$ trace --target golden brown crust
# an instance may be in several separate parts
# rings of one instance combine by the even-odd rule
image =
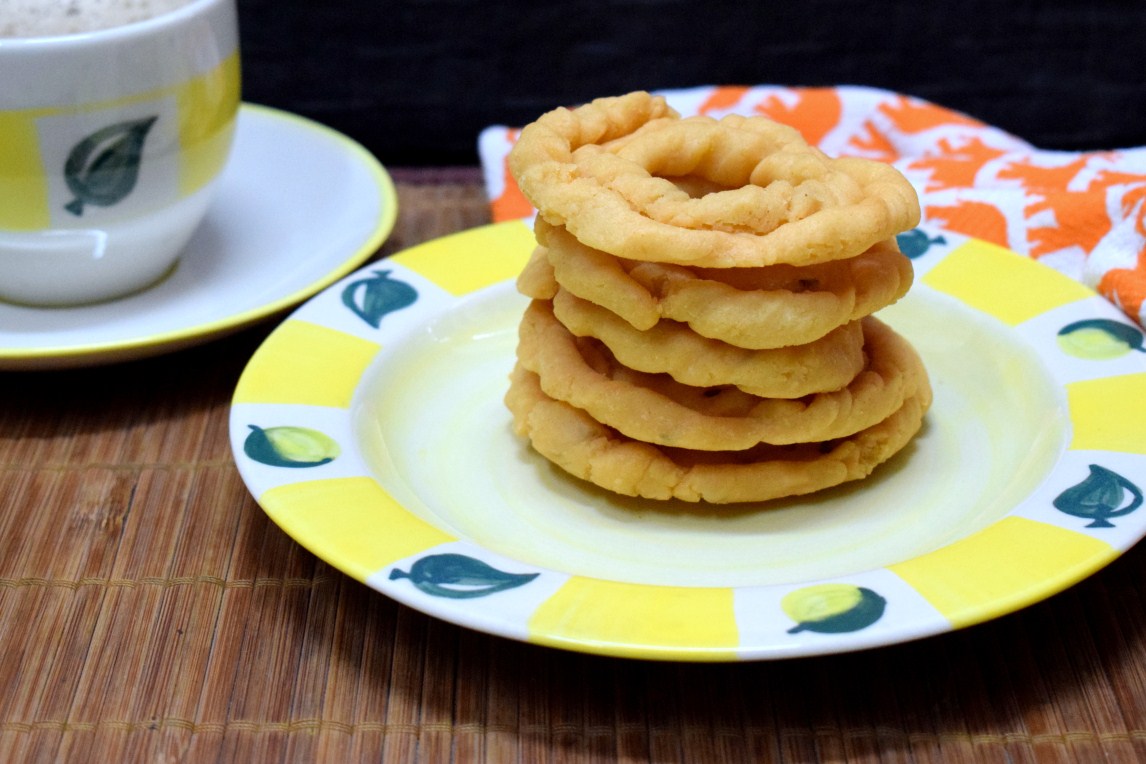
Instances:
[[[507,160],[519,187],[548,223],[564,226],[585,245],[628,259],[717,267],[761,266],[782,263],[802,265],[850,257],[919,223],[919,201],[909,182],[890,165],[856,158],[831,159],[804,143],[793,129],[759,118],[678,118],[661,99],[642,92],[597,100],[573,110],[561,109],[548,113],[524,129]],[[727,189],[694,198],[671,181],[671,176],[699,176]]]
[[[667,374],[680,383],[702,388],[733,385],[753,395],[774,398],[797,398],[846,386],[863,368],[863,331],[860,322],[844,324],[815,342],[795,346],[758,350],[742,348],[700,336],[683,324],[663,320],[647,331],[639,331],[614,314],[559,288],[553,302],[555,316],[573,335],[599,339],[620,363],[640,372]]]
[[[534,229],[538,244],[516,284],[532,301],[520,323],[517,361],[505,399],[518,433],[528,438],[536,451],[569,473],[622,495],[718,503],[760,501],[799,495],[864,477],[905,446],[919,429],[932,397],[926,371],[912,346],[871,315],[903,296],[912,283],[911,262],[899,252],[894,236],[919,222],[919,201],[907,180],[890,165],[859,159],[833,159],[807,144],[796,130],[761,117],[679,117],[663,99],[640,92],[549,112],[523,130],[507,161],[519,187],[538,210]]]
[[[918,431],[931,400],[930,387],[923,387],[889,418],[848,438],[834,441],[783,446],[762,445],[745,451],[717,452],[667,448],[627,438],[569,404],[552,399],[543,393],[536,375],[518,366],[513,372],[505,401],[513,416],[516,433],[528,438],[538,452],[568,473],[619,494],[660,500],[673,499],[714,503],[757,502],[806,494],[868,476],[874,469],[903,448]]]
[[[554,269],[549,260],[547,249],[543,246],[538,246],[534,250],[523,269],[518,275],[515,285],[518,292],[534,299],[552,299],[556,294],[558,286],[555,276]]]
[[[757,268],[708,269],[649,262],[626,261],[583,245],[565,230],[538,220],[535,229],[551,264],[551,279],[573,294],[601,306],[622,317],[636,329],[648,330],[662,318],[685,323],[699,335],[749,349],[767,349],[813,342],[843,324],[871,314],[895,302],[907,292],[914,278],[910,260],[900,252],[894,239],[885,240],[852,258],[809,266],[776,265]],[[532,297],[551,296],[549,292],[535,289],[525,293]]]
[[[644,374],[620,365],[598,341],[575,338],[557,321],[548,302],[534,300],[522,319],[517,356],[522,367],[537,374],[542,388],[549,397],[566,402],[631,438],[655,444],[701,450],[731,451],[748,449],[762,442],[780,445],[845,437],[873,425],[892,414],[923,382],[926,373],[912,347],[885,325],[873,318],[864,320],[866,367],[845,387],[795,400],[756,397],[729,386],[699,388],[680,384],[664,374]]]

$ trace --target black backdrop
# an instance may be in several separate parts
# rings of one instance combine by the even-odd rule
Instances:
[[[1146,145],[1146,3],[1141,0],[995,0],[855,2],[816,0],[797,2],[705,2],[701,0],[576,0],[509,3],[462,0],[239,0],[246,100],[296,111],[347,133],[392,166],[476,164],[476,134],[487,124],[521,124],[554,106],[627,91],[709,84],[868,85],[902,91],[963,111],[1049,149],[1099,149]]]

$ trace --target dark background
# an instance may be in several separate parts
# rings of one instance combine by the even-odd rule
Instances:
[[[490,124],[523,124],[550,108],[637,89],[673,88],[707,84],[866,85],[906,92],[967,113],[1048,149],[1099,149],[1146,145],[1146,1],[1027,0],[899,1],[864,3],[824,0],[797,2],[704,2],[700,0],[626,0],[513,3],[452,0],[239,0],[246,100],[287,109],[328,124],[363,143],[385,163],[396,166],[477,164],[476,142],[479,129]]]

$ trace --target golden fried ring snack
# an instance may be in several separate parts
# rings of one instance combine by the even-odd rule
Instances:
[[[596,179],[603,187],[621,194],[643,216],[675,227],[766,234],[824,209],[857,204],[864,195],[859,183],[819,150],[806,144],[795,129],[761,118],[735,117],[718,121],[708,117],[694,117],[673,121],[664,121],[603,146],[590,144],[573,151],[574,162],[582,173]],[[711,183],[708,192],[696,196],[690,187],[699,179]],[[678,179],[688,179],[688,185],[678,184]]]
[[[675,126],[681,122],[661,98],[638,92],[615,98],[600,98],[574,110],[560,109],[546,113],[523,129],[507,160],[519,188],[548,223],[564,226],[585,245],[628,259],[725,268],[786,263],[804,265],[852,256],[919,223],[919,203],[912,185],[891,165],[855,158],[825,159],[835,178],[847,178],[847,188],[832,189],[840,197],[851,199],[854,185],[859,194],[855,201],[824,207],[825,199],[804,200],[801,195],[788,196],[788,203],[802,209],[820,208],[768,231],[681,227],[646,216],[620,191],[603,183],[581,164],[595,157],[609,166],[599,171],[616,182],[618,166],[603,145],[614,141],[613,149],[625,151],[631,142],[622,140],[648,125],[634,140],[647,141],[658,150],[671,153],[680,143]],[[791,128],[757,119],[749,130],[743,118],[719,122],[706,118],[691,118],[690,126],[709,120],[704,146],[690,147],[685,162],[671,167],[678,176],[700,175],[714,181],[744,176],[703,161],[705,150],[730,144],[720,154],[732,158],[746,143],[757,152],[754,165],[763,167],[754,177],[771,186],[776,172],[807,173],[804,160],[775,168],[766,161],[778,145],[791,152]],[[627,188],[646,181],[661,189],[672,180],[658,178],[636,162],[626,162]],[[794,186],[787,180],[776,188],[781,195]],[[666,168],[668,160],[658,156],[653,166]],[[807,148],[809,161],[818,161],[817,151]]]
[[[547,250],[544,246],[536,246],[524,267],[517,277],[515,285],[518,292],[535,299],[551,299],[555,296],[558,286],[556,281],[553,267],[549,260]]]
[[[924,385],[890,417],[845,439],[785,446],[763,445],[742,451],[726,452],[699,451],[658,446],[627,438],[567,403],[550,398],[542,391],[537,376],[518,365],[512,372],[505,402],[512,414],[516,433],[528,438],[536,451],[566,472],[618,494],[662,500],[675,499],[713,503],[758,502],[810,493],[867,476],[879,465],[901,450],[920,428],[931,399],[930,387]]]
[[[649,330],[639,331],[611,312],[559,288],[553,302],[555,316],[575,336],[596,338],[602,342],[622,365],[646,373],[665,373],[682,384],[703,388],[733,385],[750,394],[766,398],[798,398],[810,394],[836,390],[849,384],[864,367],[863,332],[860,321],[844,324],[817,341],[803,345],[761,350],[744,349],[700,336],[683,324],[663,320]]]
[[[662,374],[649,375],[620,366],[597,340],[573,337],[555,318],[549,302],[536,300],[527,309],[521,323],[517,355],[520,365],[537,375],[544,394],[585,411],[596,420],[633,439],[661,445],[699,450],[732,451],[747,449],[761,442],[779,445],[830,440],[854,434],[890,416],[918,386],[926,374],[914,350],[891,329],[872,317],[864,320],[866,367],[847,387],[794,400],[755,397],[732,387],[697,388],[683,385]]]
[[[637,329],[646,330],[655,326],[662,316],[656,296],[640,283],[629,277],[628,271],[635,263],[583,245],[563,228],[552,226],[539,217],[535,223],[535,236],[545,249],[556,282],[576,296],[601,306],[622,317]]]
[[[910,260],[899,251],[893,240],[887,240],[852,258],[831,263],[801,267],[779,265],[764,269],[746,269],[711,271],[685,269],[653,263],[641,263],[629,275],[659,297],[662,317],[685,322],[698,334],[742,347],[759,349],[814,342],[842,324],[864,318],[893,303],[906,294],[914,279]],[[747,273],[740,270],[770,271],[774,273]]]
[[[687,324],[698,334],[744,348],[765,349],[813,342],[844,323],[862,318],[900,299],[913,284],[912,262],[900,252],[894,239],[885,240],[853,258],[809,266],[776,265],[760,268],[726,269],[700,269],[667,264],[623,260],[585,246],[565,230],[538,220],[535,227],[538,240],[543,242],[553,269],[552,278],[570,293],[611,310],[639,330],[651,329],[662,317]],[[548,299],[552,294],[527,292],[529,296]]]

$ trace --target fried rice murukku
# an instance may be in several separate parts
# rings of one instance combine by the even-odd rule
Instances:
[[[595,178],[602,186],[623,195],[637,211],[655,221],[682,228],[767,234],[784,224],[801,220],[820,210],[859,203],[864,191],[854,178],[834,167],[834,162],[816,148],[809,146],[795,129],[760,117],[752,118],[735,117],[718,120],[703,116],[674,121],[663,121],[605,145],[587,145],[574,152],[573,159],[582,172]],[[697,195],[677,179],[701,179],[713,184],[707,192]]]
[[[907,445],[919,430],[933,398],[927,371],[912,345],[873,315],[902,297],[913,283],[913,265],[899,250],[894,236],[919,224],[918,196],[906,178],[889,164],[857,158],[833,158],[807,143],[796,129],[759,116],[682,117],[662,98],[638,92],[548,112],[522,130],[507,162],[521,193],[536,207],[535,250],[517,280],[518,291],[532,299],[519,325],[516,361],[505,397],[516,433],[527,438],[535,451],[566,472],[615,493],[661,500],[720,503],[762,501],[801,495],[865,477]]]
[[[875,468],[902,450],[919,430],[932,398],[929,385],[921,388],[890,417],[845,439],[780,446],[764,444],[742,451],[702,451],[659,446],[628,438],[569,404],[548,397],[541,388],[537,375],[517,365],[512,373],[505,401],[512,415],[516,433],[529,439],[533,448],[557,466],[572,475],[619,494],[661,500],[717,503],[758,502],[810,493],[869,476]]]
[[[665,373],[682,384],[705,388],[726,385],[735,386],[747,393],[766,398],[798,398],[806,395],[840,389],[850,383],[864,367],[863,332],[860,321],[844,324],[815,342],[793,346],[760,350],[746,349],[698,335],[685,324],[662,320],[649,330],[639,331],[611,312],[560,289],[553,299],[554,315],[574,336],[595,338],[603,343],[621,364],[645,373]]]
[[[553,266],[549,261],[547,248],[539,245],[532,252],[526,264],[516,278],[515,287],[522,294],[535,299],[551,299],[555,296],[558,287]]]
[[[688,324],[697,334],[744,348],[763,349],[814,342],[842,324],[865,317],[903,297],[914,281],[911,260],[901,253],[894,239],[885,240],[852,258],[809,266],[776,265],[757,268],[715,269],[693,268],[670,264],[623,260],[585,246],[564,229],[537,220],[536,233],[550,260],[553,279],[570,293],[613,311],[638,330],[647,330],[663,318]],[[537,290],[526,293],[533,297],[551,296]]]
[[[585,245],[628,259],[723,268],[787,263],[801,265],[850,257],[919,223],[919,199],[908,181],[888,164],[856,158],[830,158],[802,141],[794,129],[760,118],[679,118],[661,98],[642,92],[596,100],[575,109],[555,109],[524,128],[507,160],[521,191],[548,223],[564,226]],[[723,189],[695,196],[673,182],[676,177],[700,179]]]
[[[781,445],[846,437],[878,423],[896,411],[918,388],[926,373],[912,347],[876,318],[864,319],[866,367],[844,388],[793,400],[757,397],[730,386],[699,388],[681,384],[663,374],[645,374],[619,364],[602,344],[590,338],[576,338],[557,321],[548,302],[535,299],[526,311],[519,329],[518,362],[537,376],[545,395],[586,411],[592,418],[630,438],[655,444],[700,450],[734,451],[750,448],[762,442]]]

